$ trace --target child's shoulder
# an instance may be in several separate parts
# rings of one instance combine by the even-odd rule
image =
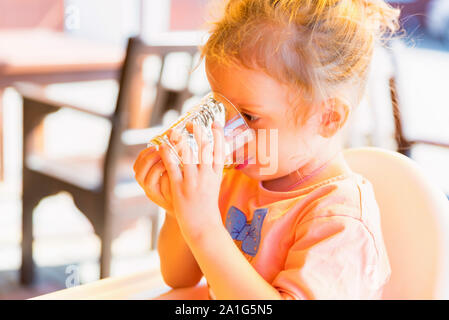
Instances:
[[[307,216],[307,220],[318,217],[345,217],[360,221],[367,225],[372,225],[373,220],[378,220],[379,216],[379,209],[376,201],[373,187],[369,180],[356,172],[351,172],[322,183],[312,190],[307,196],[307,213],[303,216]]]

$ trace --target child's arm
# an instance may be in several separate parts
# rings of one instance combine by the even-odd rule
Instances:
[[[270,300],[281,299],[281,294],[257,272],[246,259],[236,246],[227,230],[222,225],[214,228],[209,228],[204,232],[198,234],[194,237],[187,237],[186,240],[189,245],[194,256],[205,276],[211,288],[217,299],[225,299],[248,300],[252,299],[261,300],[268,299]]]
[[[218,200],[223,171],[224,155],[224,144],[223,131],[217,123],[213,125],[214,142],[213,146],[205,139],[206,135],[201,128],[194,127],[194,135],[199,147],[197,152],[201,156],[200,165],[194,164],[191,153],[188,148],[183,156],[183,172],[167,145],[162,144],[160,152],[161,157],[169,177],[172,196],[174,212],[180,231],[208,282],[217,299],[281,299],[279,292],[267,282],[258,273],[250,264],[235,245],[230,235],[224,227],[218,204]]]
[[[164,224],[160,232],[158,244],[158,252],[160,256],[161,271],[164,279],[167,284],[174,288],[193,286],[201,279],[202,275],[201,271],[191,253],[182,236],[172,210],[171,199],[168,183],[164,174],[165,170],[157,151],[154,147],[150,147],[141,152],[135,162],[134,168],[136,179],[144,190],[149,199],[166,210],[166,216]]]
[[[158,242],[158,251],[160,258],[161,271],[165,282],[172,288],[177,288],[193,286],[199,282],[203,275],[198,265],[182,235],[175,217],[167,211],[165,221],[160,231]]]

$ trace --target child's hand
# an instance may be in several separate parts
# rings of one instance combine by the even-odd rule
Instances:
[[[194,124],[187,128],[192,131],[198,146],[198,164],[194,163],[193,155],[192,151],[184,139],[179,142],[179,148],[183,151],[181,156],[183,164],[183,169],[180,168],[178,161],[167,145],[162,145],[160,154],[168,174],[174,212],[181,230],[185,236],[195,237],[212,226],[222,226],[222,222],[218,204],[219,194],[223,172],[224,160],[224,136],[222,127],[217,123],[213,123],[212,128],[214,141],[213,145],[208,141],[206,132],[201,126]]]
[[[172,214],[173,210],[168,176],[159,154],[154,147],[150,147],[141,151],[134,164],[135,177],[140,186],[143,188],[148,198],[167,211],[167,214]]]

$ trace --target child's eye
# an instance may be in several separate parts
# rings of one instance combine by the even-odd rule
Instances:
[[[259,117],[254,116],[250,114],[243,112],[242,113],[242,114],[247,120],[251,122],[255,121],[259,119]]]

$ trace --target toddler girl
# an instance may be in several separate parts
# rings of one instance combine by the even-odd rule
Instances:
[[[134,166],[136,178],[150,199],[166,210],[166,218],[160,233],[158,244],[162,274],[166,283],[174,289],[164,298],[259,299],[378,299],[390,275],[390,267],[381,232],[379,211],[371,184],[363,177],[351,171],[342,155],[343,133],[352,112],[361,99],[374,46],[384,34],[395,30],[398,13],[382,0],[231,0],[226,3],[223,16],[214,24],[210,37],[202,50],[211,89],[229,99],[246,119],[257,138],[246,146],[248,150],[257,150],[255,157],[223,173],[223,130],[217,123],[213,125],[213,144],[203,137],[201,128],[191,127],[199,146],[200,164],[193,164],[192,154],[181,140],[178,145],[184,164],[182,169],[164,144],[160,150],[149,148],[142,151]],[[208,286],[196,286],[204,275]]]

